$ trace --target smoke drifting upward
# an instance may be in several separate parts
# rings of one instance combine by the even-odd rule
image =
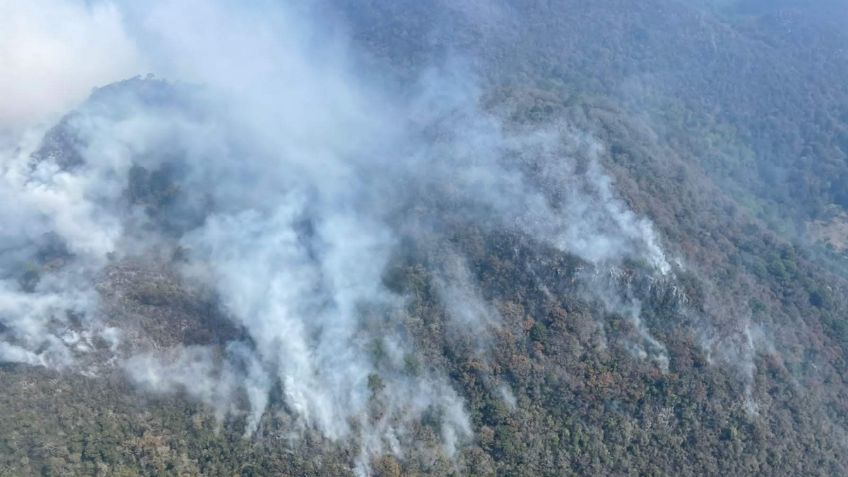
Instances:
[[[35,0],[23,2],[12,0],[1,0],[0,5],[0,18],[4,19],[0,37],[0,62],[3,66],[0,76],[0,133],[18,132],[35,122],[53,119],[84,100],[92,88],[136,74],[141,62],[139,53],[123,28],[119,10],[111,3],[58,0]]]
[[[220,347],[209,345],[178,347],[166,353],[134,352],[122,358],[123,367],[139,386],[158,393],[182,390],[216,408],[222,414],[247,411],[246,435],[257,431],[276,391],[299,429],[316,429],[329,439],[356,439],[365,457],[378,452],[401,453],[410,440],[409,426],[426,415],[438,415],[443,449],[448,453],[472,434],[461,398],[439,368],[409,369],[419,350],[405,327],[407,299],[386,285],[385,271],[392,258],[410,248],[445,251],[434,274],[441,301],[457,325],[451,332],[484,336],[500,319],[477,291],[461,255],[450,250],[446,236],[456,224],[529,236],[602,270],[637,259],[660,277],[671,270],[649,223],[633,214],[616,196],[599,163],[600,145],[562,124],[543,131],[515,130],[480,108],[472,75],[457,66],[436,65],[413,86],[373,81],[374,74],[357,74],[356,56],[340,38],[318,45],[322,25],[288,7],[193,1],[151,3],[141,8],[97,3],[92,11],[121,12],[129,27],[118,35],[133,38],[131,50],[148,52],[144,60],[168,76],[198,85],[136,79],[101,89],[46,136],[40,148],[30,135],[14,150],[4,153],[2,183],[2,221],[19,225],[0,234],[0,315],[4,340],[0,346],[0,360],[57,366],[85,362],[87,354],[118,349],[118,332],[98,308],[93,282],[107,264],[134,257],[172,257],[186,283],[215,292],[222,311],[243,334]],[[638,322],[638,302],[608,299],[606,305]],[[639,322],[646,346],[661,356],[664,350]]]

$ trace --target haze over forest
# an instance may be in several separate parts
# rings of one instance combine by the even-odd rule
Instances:
[[[295,476],[848,475],[848,14],[846,0],[461,0],[184,0],[0,0],[0,476],[53,475]]]

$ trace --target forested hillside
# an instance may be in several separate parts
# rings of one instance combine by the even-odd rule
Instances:
[[[848,464],[848,150],[848,5],[843,1],[426,1],[324,0],[297,10],[320,25],[303,42],[334,45],[303,54],[285,40],[282,81],[246,54],[242,44],[260,49],[271,34],[261,28],[230,31],[236,60],[203,69],[235,80],[207,85],[145,76],[104,86],[29,143],[6,155],[2,199],[21,191],[23,213],[0,212],[2,220],[19,220],[23,233],[0,231],[0,475],[378,475],[675,475],[847,475]],[[234,94],[225,101],[209,100],[221,91]]]

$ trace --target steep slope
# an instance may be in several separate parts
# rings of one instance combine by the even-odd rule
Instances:
[[[838,82],[848,71],[844,26],[847,14],[844,2],[767,2],[732,2],[716,11],[696,6],[697,2],[632,2],[609,0],[590,2],[576,0],[561,2],[482,1],[458,7],[447,2],[372,2],[368,8],[359,8],[359,2],[341,2],[356,38],[397,67],[408,69],[429,65],[438,58],[457,54],[476,64],[492,85],[550,94],[561,101],[595,95],[609,99],[629,115],[656,129],[662,141],[685,150],[722,186],[744,201],[756,201],[754,213],[765,207],[763,214],[793,213],[784,223],[821,214],[828,205],[842,200],[845,157],[846,106],[848,99]],[[536,116],[547,114],[554,105],[540,105],[532,111]]]
[[[50,131],[26,160],[24,185],[83,183],[92,237],[80,238],[61,228],[53,236],[30,224],[37,241],[13,253],[2,252],[4,293],[26,304],[88,280],[96,305],[52,314],[42,342],[29,342],[29,331],[3,307],[0,334],[28,358],[0,366],[0,475],[704,475],[842,475],[846,473],[848,286],[836,258],[799,240],[798,227],[842,205],[845,147],[844,37],[832,26],[784,36],[782,14],[751,4],[715,10],[680,1],[610,2],[335,2],[334,17],[356,40],[355,59],[370,66],[394,105],[368,102],[370,116],[389,115],[375,125],[327,101],[328,115],[294,128],[281,116],[267,138],[225,113],[207,89],[152,79],[134,79],[103,88]],[[112,240],[109,256],[94,265],[83,246],[104,234]],[[303,89],[267,101],[296,108],[311,89]],[[803,55],[798,38],[817,38],[816,55]],[[799,9],[797,25],[829,25]],[[464,85],[467,69],[476,72],[480,90]],[[298,361],[301,328],[308,358]],[[357,102],[345,93],[332,100]]]

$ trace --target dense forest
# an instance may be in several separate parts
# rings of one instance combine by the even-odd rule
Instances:
[[[381,298],[354,304],[356,353],[338,359],[368,362],[361,413],[338,427],[302,422],[285,378],[271,382],[258,418],[249,387],[217,407],[230,365],[244,376],[252,363],[232,343],[262,350],[262,334],[249,319],[234,319],[250,291],[231,297],[194,279],[198,263],[228,260],[244,275],[219,275],[235,288],[245,279],[267,279],[248,251],[218,252],[242,235],[260,234],[247,213],[232,233],[220,219],[220,243],[205,236],[213,208],[222,216],[254,186],[231,193],[222,177],[196,179],[188,156],[195,142],[173,146],[171,137],[188,130],[205,151],[266,153],[264,149],[243,149],[239,138],[218,148],[222,129],[203,122],[220,112],[203,104],[204,86],[142,76],[98,88],[84,104],[52,125],[26,160],[34,181],[45,171],[86,171],[98,152],[125,146],[132,158],[110,208],[122,217],[122,253],[111,253],[90,277],[103,329],[122,329],[120,343],[100,334],[67,365],[0,361],[0,475],[241,475],[332,476],[345,475],[848,475],[848,130],[848,5],[843,1],[674,0],[448,1],[322,0],[303,9],[352,43],[349,60],[392,97],[415,97],[423,76],[444,74],[446,64],[474,78],[475,105],[487,119],[466,119],[462,105],[431,121],[432,104],[413,108],[396,144],[362,150],[390,158],[376,164],[351,161],[368,192],[340,196],[338,209],[357,211],[355,227],[333,224],[352,237],[375,216],[393,236],[382,268],[363,263],[353,276],[378,282]],[[75,269],[78,255],[56,234],[41,234],[26,261],[2,257],[3,281],[34,297],[58,270]],[[322,222],[296,214],[290,234],[311,261],[334,256]],[[128,140],[102,141],[80,126],[119,135],[150,117],[172,127],[157,146],[144,150]],[[189,377],[159,389],[133,374],[156,358],[188,349],[197,354],[173,358]],[[402,171],[393,158],[413,149],[407,135],[424,144],[419,155],[440,158]],[[7,306],[0,304],[0,337],[25,348]],[[507,180],[464,167],[489,150],[504,156],[479,167],[504,169]],[[88,322],[69,309],[56,326],[83,336]],[[565,245],[547,236],[551,220],[579,230]],[[310,335],[319,355],[335,321],[322,318]],[[252,179],[258,195],[264,190],[264,171],[207,167]],[[328,298],[317,292],[303,306],[321,317]],[[344,386],[325,377],[341,365],[329,357],[316,382]],[[305,167],[291,173],[337,179],[336,172]],[[326,198],[320,188],[305,200],[309,214]],[[203,374],[219,379],[210,389],[192,390]],[[454,399],[467,415],[467,433],[452,412]],[[489,139],[490,121],[501,125],[505,139]],[[596,251],[602,239],[628,253]],[[551,211],[531,214],[521,211],[543,201]],[[650,222],[657,244],[648,239],[638,216]],[[539,132],[553,129],[559,134],[550,144]],[[435,79],[437,103],[448,88]],[[254,305],[247,316],[265,313]]]

